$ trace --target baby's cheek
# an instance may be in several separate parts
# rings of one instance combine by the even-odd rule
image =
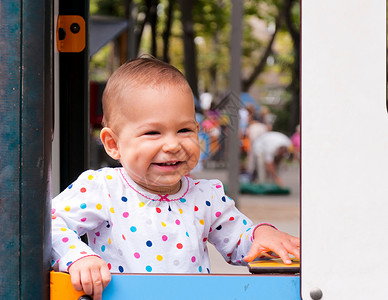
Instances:
[[[196,157],[199,157],[200,153],[200,147],[199,140],[196,138],[191,138],[184,142],[184,147],[188,153],[189,152],[192,156]]]
[[[137,177],[135,178],[142,177],[143,177],[146,170],[146,169],[141,163],[141,159],[140,155],[134,155],[130,158],[132,159],[127,159],[125,160],[123,159],[120,161],[122,165],[128,174],[132,177]]]

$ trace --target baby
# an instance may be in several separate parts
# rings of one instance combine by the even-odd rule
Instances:
[[[225,195],[221,182],[217,180],[196,180],[186,176],[198,163],[200,153],[198,137],[199,126],[195,119],[195,112],[193,94],[184,76],[173,66],[153,58],[141,57],[123,65],[110,77],[103,95],[104,125],[100,135],[107,154],[122,164],[122,168],[105,168],[95,171],[86,171],[72,184],[53,200],[53,221],[52,225],[53,263],[56,270],[69,272],[73,286],[78,290],[82,289],[96,300],[101,299],[102,290],[109,284],[111,273],[210,273],[210,266],[207,243],[211,242],[229,263],[243,265],[265,252],[275,251],[286,264],[290,264],[289,252],[299,259],[299,239],[277,230],[270,224],[253,225],[249,219],[236,209],[234,202]],[[79,237],[86,233],[89,246],[82,242]]]

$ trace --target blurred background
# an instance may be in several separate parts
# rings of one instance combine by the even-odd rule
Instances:
[[[120,65],[129,59],[148,54],[174,65],[185,75],[192,89],[196,104],[197,120],[200,124],[201,157],[198,166],[190,175],[197,178],[218,178],[227,186],[233,177],[229,176],[230,171],[237,172],[235,178],[239,185],[238,195],[234,195],[238,207],[255,222],[271,222],[287,233],[299,236],[300,146],[299,124],[300,120],[300,76],[300,0],[255,0],[239,2],[241,14],[231,17],[236,8],[236,1],[212,0],[90,0],[90,157],[90,168],[96,168],[119,165],[107,156],[99,140],[102,116],[101,98],[107,79]],[[258,174],[258,167],[254,162],[253,144],[265,132],[279,132],[288,137],[287,153],[276,162],[276,170],[283,181],[281,185],[269,177]],[[213,273],[248,273],[246,267],[229,267],[210,245]],[[237,170],[231,170],[230,139],[234,133],[238,139],[238,157]],[[240,69],[231,69],[232,49],[238,47],[242,56],[238,57]],[[233,117],[228,109],[231,102],[238,108],[238,126],[233,125]],[[233,80],[238,80],[238,95],[232,90]],[[242,32],[238,38],[232,34],[233,26]]]

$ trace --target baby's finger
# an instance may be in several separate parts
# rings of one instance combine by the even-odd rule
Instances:
[[[103,266],[105,267],[102,267],[100,271],[101,271],[101,276],[103,285],[103,289],[105,289],[107,287],[111,280],[111,274],[107,266]]]
[[[71,277],[71,282],[75,290],[80,291],[82,291],[82,284],[80,279],[80,275],[78,271],[76,272],[72,272],[70,273]]]
[[[288,254],[288,252],[283,245],[279,245],[278,247],[274,247],[273,250],[276,254],[277,253],[282,260],[285,264],[291,264],[292,262]]]
[[[289,253],[293,255],[298,259],[300,259],[300,247],[294,244],[294,243],[289,242],[285,242],[283,243],[285,247],[288,252]]]
[[[81,278],[82,288],[84,292],[88,295],[92,295],[93,293],[93,284],[91,275],[89,271],[83,271],[85,272],[81,272]]]
[[[93,300],[101,300],[102,293],[103,289],[103,282],[101,276],[100,269],[95,268],[97,269],[91,269],[91,274],[93,285]]]

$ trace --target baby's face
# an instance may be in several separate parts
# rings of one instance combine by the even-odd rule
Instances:
[[[195,119],[195,112],[192,92],[188,87],[184,89],[178,88],[173,85],[153,88],[149,87],[140,88],[136,91],[131,91],[130,100],[124,101],[125,105],[121,110],[125,117],[118,135],[118,146],[120,154],[120,162],[133,180],[148,191],[156,193],[171,194],[179,189],[181,177],[190,172],[198,163],[200,152],[198,138],[198,124]]]

